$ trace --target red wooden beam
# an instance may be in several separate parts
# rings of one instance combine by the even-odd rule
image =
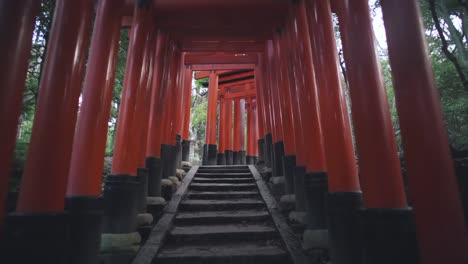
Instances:
[[[228,93],[224,94],[224,98],[226,99],[243,98],[247,98],[256,97],[257,93],[256,90],[246,90],[246,91],[234,93]]]
[[[234,80],[247,77],[254,76],[254,74],[253,70],[248,72],[244,72],[237,74],[231,75],[223,77],[220,77],[219,82],[224,82],[232,80]]]
[[[263,45],[264,45],[262,41],[201,41],[185,40],[180,43],[180,47],[182,51],[193,52],[205,52],[209,51],[228,52],[258,52],[262,51]]]
[[[257,58],[255,53],[214,53],[207,55],[206,54],[188,53],[185,58],[185,65],[204,64],[257,64]]]
[[[196,64],[192,65],[192,70],[197,71],[216,70],[237,70],[250,69],[254,69],[256,64],[250,63],[246,64]]]

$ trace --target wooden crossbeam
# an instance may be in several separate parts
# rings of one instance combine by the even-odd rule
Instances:
[[[198,64],[192,65],[192,70],[197,71],[201,71],[220,70],[238,70],[255,69],[256,64],[250,63],[252,64]]]

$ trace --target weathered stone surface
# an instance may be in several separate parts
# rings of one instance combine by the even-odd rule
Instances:
[[[186,174],[186,172],[184,170],[178,169],[176,171],[176,177],[181,181],[182,181]]]
[[[167,204],[166,200],[162,197],[147,197],[147,204],[150,205],[165,205]]]
[[[306,212],[298,211],[293,211],[289,213],[289,221],[292,223],[300,224],[304,225],[306,224],[306,220],[307,214]]]
[[[153,221],[153,217],[152,214],[148,213],[137,214],[137,222],[139,227],[142,226],[147,225],[151,225]]]
[[[303,238],[303,247],[305,250],[316,249],[328,249],[329,245],[329,239],[328,230],[326,229],[319,229],[315,230],[307,229],[304,231]]]
[[[168,179],[164,179],[161,181],[161,185],[164,186],[172,186],[173,184],[174,183],[170,180]]]
[[[259,263],[280,264],[288,263],[288,259],[287,252],[285,251],[278,245],[266,243],[240,243],[218,244],[203,244],[201,245],[197,243],[180,247],[179,246],[169,247],[165,248],[158,256],[159,263],[177,263],[169,260],[180,261],[180,259],[191,259],[196,260],[196,263]]]
[[[179,178],[175,176],[171,176],[167,178],[172,181],[174,187],[178,188],[179,187],[181,183],[179,179],[177,179]]]
[[[271,191],[276,200],[279,201],[282,195],[283,196],[285,193],[285,180],[284,176],[280,176],[282,177],[272,177],[270,180],[270,185]]]
[[[279,210],[284,213],[288,213],[294,210],[295,208],[295,195],[293,194],[289,195],[285,195],[281,196],[280,200],[278,204]]]
[[[101,252],[105,252],[124,251],[137,253],[139,246],[141,242],[141,235],[137,232],[132,233],[120,234],[102,234],[101,239]]]

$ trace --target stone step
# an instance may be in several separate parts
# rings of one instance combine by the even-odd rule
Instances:
[[[236,210],[259,209],[265,208],[265,205],[263,201],[258,199],[247,199],[225,200],[195,200],[189,199],[191,200],[186,200],[180,203],[179,208],[185,211],[215,211]]]
[[[263,224],[223,224],[221,225],[201,225],[179,226],[175,226],[170,232],[169,237],[169,241],[174,242],[190,242],[194,241],[201,242],[211,242],[215,241],[219,242],[246,241],[268,240],[277,238],[278,234],[277,230],[271,226]]]
[[[252,174],[250,172],[246,173],[220,173],[202,172],[203,173],[197,172],[195,176],[195,178],[199,177],[204,178],[250,178],[248,179],[253,178]]]
[[[257,191],[229,191],[207,192],[191,191],[187,193],[187,197],[190,199],[218,199],[222,200],[229,199],[253,198],[259,198],[261,194]]]
[[[250,173],[250,170],[248,169],[203,169],[199,168],[197,171],[197,173]]]
[[[255,179],[253,178],[209,178],[199,177],[195,177],[193,180],[194,183],[250,183],[255,182]]]
[[[260,241],[261,242],[234,243],[218,244],[218,243],[187,245],[186,244],[180,245],[176,244],[168,245],[162,249],[154,263],[167,264],[241,264],[290,264],[291,262],[286,251],[279,246],[279,242],[275,243]]]
[[[203,165],[198,168],[200,169],[224,169],[228,170],[233,169],[248,169],[250,168],[246,165],[223,165],[207,166]]]
[[[203,191],[241,191],[256,190],[258,186],[254,183],[232,184],[222,183],[192,183],[189,188],[190,190]]]
[[[186,212],[177,214],[175,221],[175,225],[188,225],[211,224],[230,224],[241,223],[264,222],[270,219],[270,216],[268,212],[263,210],[239,210],[235,211],[217,211],[195,212]]]

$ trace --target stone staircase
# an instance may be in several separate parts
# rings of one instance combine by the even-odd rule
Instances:
[[[205,166],[199,168],[180,203],[174,218],[172,227],[167,234],[166,240],[153,262],[164,264],[202,264],[218,263],[229,264],[260,264],[264,263],[273,264],[285,264],[292,263],[285,247],[268,211],[257,186],[255,179],[247,166],[215,166],[211,167]]]

